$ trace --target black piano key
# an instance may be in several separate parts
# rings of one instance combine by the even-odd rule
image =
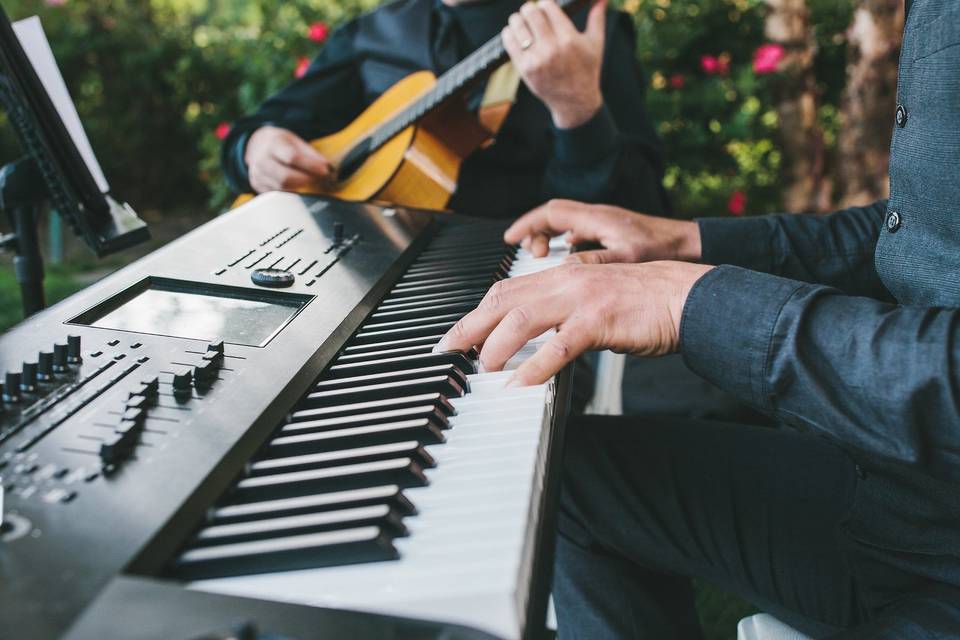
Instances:
[[[484,259],[488,258],[497,260],[508,254],[510,248],[505,245],[491,245],[485,247],[455,248],[448,248],[424,251],[414,262],[414,266],[418,266],[443,261],[449,261],[468,258],[475,259]]]
[[[431,317],[438,315],[450,313],[457,313],[462,316],[475,308],[478,303],[475,301],[471,300],[469,301],[430,305],[423,305],[412,308],[383,311],[376,312],[370,316],[369,321],[378,322],[384,321]]]
[[[462,387],[467,385],[466,375],[476,372],[472,362],[464,357],[462,361],[455,359],[434,358],[431,353],[418,359],[402,360],[395,366],[388,370],[383,367],[369,374],[365,374],[360,365],[344,365],[344,369],[330,370],[328,379],[317,382],[311,390],[317,392],[372,384],[419,379],[428,376],[445,375],[452,376]],[[370,368],[378,366],[371,363]]]
[[[461,313],[429,314],[425,312],[420,317],[405,319],[393,319],[367,322],[361,328],[362,332],[382,331],[386,330],[437,324],[443,322],[455,322],[465,315]]]
[[[452,277],[470,280],[472,276],[494,275],[502,278],[507,276],[509,272],[509,265],[502,261],[495,265],[483,264],[472,266],[464,266],[428,267],[410,270],[401,278],[399,283],[414,282],[437,277]]]
[[[244,478],[235,485],[234,492],[238,497],[250,497],[246,499],[275,499],[307,495],[329,491],[338,491],[390,484],[395,484],[403,488],[427,485],[427,480],[420,465],[410,458],[396,458],[346,465]]]
[[[386,505],[371,506],[349,509],[258,520],[247,522],[210,526],[199,531],[192,541],[191,547],[201,547],[268,539],[370,526],[379,527],[393,537],[405,536],[407,532],[402,522],[402,516]]]
[[[414,515],[416,510],[413,504],[404,496],[400,487],[396,485],[383,486],[273,500],[233,502],[211,510],[207,521],[212,524],[220,524],[286,516],[383,504],[390,506],[395,511],[403,515]]]
[[[432,353],[433,349],[440,339],[440,336],[436,336],[435,339],[426,344],[422,345],[399,348],[374,351],[367,353],[362,352],[342,355],[335,360],[336,365],[351,362],[363,362],[385,358],[412,355],[427,355]]]
[[[351,339],[351,344],[366,344],[395,339],[401,339],[411,337],[421,337],[446,333],[456,322],[460,318],[436,322],[431,322],[417,325],[375,330],[362,330]]]
[[[421,285],[397,289],[396,287],[389,292],[387,299],[393,301],[401,299],[408,299],[419,296],[438,294],[455,294],[459,295],[475,289],[489,289],[496,280],[493,276],[468,280],[428,285]]]
[[[415,419],[426,419],[431,421],[440,429],[444,430],[449,428],[447,418],[440,410],[430,405],[420,405],[422,406],[331,418],[293,422],[281,428],[280,435],[284,436],[321,431],[371,425]]]
[[[439,393],[430,393],[398,398],[394,398],[308,409],[298,409],[293,411],[288,418],[289,422],[330,418],[361,414],[392,409],[401,409],[429,404],[446,416],[450,416],[456,413],[452,405],[446,397]]]
[[[313,433],[278,437],[267,443],[264,453],[269,457],[292,455],[303,455],[309,453],[341,450],[360,447],[414,440],[422,444],[434,444],[446,441],[442,432],[430,420],[420,419]]]
[[[358,362],[339,362],[330,367],[325,374],[330,378],[335,378],[355,376],[366,376],[417,367],[426,367],[442,365],[451,365],[455,367],[464,375],[476,374],[476,351],[474,350],[467,354],[457,351],[431,353],[423,355],[405,355]]]
[[[422,394],[427,393],[440,393],[449,398],[462,396],[465,392],[464,387],[451,377],[442,375],[426,377],[414,380],[359,386],[346,389],[340,389],[310,393],[300,401],[300,406],[307,407],[327,406]],[[357,371],[362,374],[370,373],[370,371]],[[344,375],[350,375],[352,371]]]
[[[398,554],[392,543],[393,536],[379,527],[361,527],[361,528],[198,548],[187,551],[177,559],[173,570],[181,577],[187,579],[198,579],[235,576],[397,559]]]
[[[458,285],[463,282],[488,279],[491,283],[499,278],[494,269],[486,269],[476,273],[471,276],[458,276],[443,274],[439,274],[432,276],[423,276],[412,279],[408,281],[402,281],[396,284],[392,290],[392,293],[413,289],[423,289],[424,287],[438,285]]]
[[[443,337],[443,333],[439,333],[429,336],[422,336],[397,340],[387,340],[380,342],[365,344],[352,344],[348,343],[344,350],[343,354],[356,354],[360,353],[394,349],[404,347],[434,345],[436,341]]]
[[[399,299],[393,302],[385,301],[379,305],[376,310],[378,313],[383,312],[410,309],[418,309],[428,305],[455,303],[460,302],[478,304],[483,298],[486,293],[486,289],[476,289],[476,290],[460,295],[439,294],[430,296],[422,296],[414,298],[404,299]]]
[[[321,453],[259,460],[248,465],[247,472],[248,477],[307,470],[350,464],[354,464],[407,457],[415,461],[423,468],[431,468],[435,466],[435,459],[416,440]]]

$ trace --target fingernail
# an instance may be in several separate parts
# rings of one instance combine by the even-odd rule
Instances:
[[[444,339],[442,339],[432,348],[432,353],[438,353],[446,351],[446,343]]]

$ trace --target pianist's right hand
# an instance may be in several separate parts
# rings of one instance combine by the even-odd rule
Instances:
[[[701,249],[699,228],[696,222],[675,220],[636,213],[621,208],[603,205],[591,205],[569,200],[553,200],[519,218],[505,233],[504,238],[508,244],[520,244],[539,258],[547,255],[549,238],[567,233],[570,244],[597,243],[603,247],[599,250],[579,252],[570,256],[567,261],[590,264],[647,262],[657,260],[700,261]]]
[[[263,126],[255,131],[248,140],[244,157],[248,170],[248,176],[251,187],[258,193],[277,190],[293,191],[316,186],[331,174],[331,166],[328,160],[308,143],[289,130],[271,126]]]

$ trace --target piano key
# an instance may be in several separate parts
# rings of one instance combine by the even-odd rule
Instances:
[[[283,436],[344,428],[363,426],[415,419],[427,419],[439,429],[444,430],[448,428],[447,416],[437,408],[431,405],[421,405],[414,407],[331,418],[293,422],[282,427],[279,433]]]
[[[365,323],[362,327],[363,331],[375,331],[406,327],[415,326],[420,326],[427,323],[436,323],[448,321],[455,321],[463,317],[464,313],[454,312],[456,313],[432,314],[424,312],[421,315],[415,318],[382,320],[374,322]]]
[[[432,468],[436,462],[420,443],[413,441],[407,441],[381,445],[297,456],[261,459],[248,465],[247,472],[248,477],[313,469],[333,466],[407,457],[418,463],[423,469]]]
[[[426,305],[436,304],[457,303],[474,303],[480,301],[484,296],[487,290],[475,290],[464,294],[454,295],[439,294],[431,296],[424,296],[413,299],[400,299],[394,302],[385,302],[380,304],[377,308],[377,312],[390,311],[404,309],[419,309]]]
[[[410,380],[378,384],[372,384],[336,390],[309,393],[306,397],[301,400],[301,406],[305,408],[310,407],[327,406],[352,403],[395,397],[402,397],[427,393],[439,393],[449,398],[463,395],[465,390],[457,381],[449,376],[439,375]]]
[[[411,458],[396,458],[355,464],[251,477],[241,479],[233,490],[237,496],[248,499],[273,499],[293,497],[331,491],[338,491],[390,484],[394,484],[403,488],[427,485],[427,480],[423,468]]]
[[[452,327],[456,322],[456,320],[446,320],[448,321],[426,323],[422,325],[372,331],[363,330],[355,335],[352,339],[353,344],[358,344],[371,343],[395,339],[401,339],[411,337],[420,337],[434,335],[438,333],[444,333]]]
[[[288,422],[339,417],[392,409],[402,409],[424,405],[430,405],[446,416],[454,415],[455,411],[452,405],[446,397],[439,393],[430,393],[398,398],[394,398],[308,409],[298,409],[293,411],[288,418]]]
[[[440,341],[440,336],[435,336],[433,341],[424,345],[415,346],[383,350],[367,353],[359,352],[361,353],[346,354],[339,356],[335,362],[338,364],[352,362],[360,362],[379,359],[381,358],[408,355],[428,355],[432,353],[434,346]]]
[[[445,442],[444,433],[428,420],[420,419],[313,433],[279,437],[272,440],[267,444],[266,451],[268,456],[296,455],[314,452],[332,451],[412,440],[425,444],[431,444]]]
[[[419,346],[432,345],[444,335],[441,332],[430,336],[423,336],[398,340],[387,340],[380,342],[365,344],[349,344],[344,350],[344,354],[354,354],[414,346]]]
[[[490,264],[485,263],[465,264],[457,265],[453,263],[442,265],[412,268],[406,272],[399,282],[401,283],[418,281],[424,278],[439,277],[454,277],[468,280],[472,276],[482,276],[491,275],[505,278],[508,274],[511,262],[505,258],[491,268]]]
[[[474,372],[470,362],[467,368],[462,368],[455,363],[442,361],[435,363],[430,360],[430,355],[423,356],[424,362],[410,362],[411,365],[425,365],[421,366],[410,366],[403,362],[396,369],[379,371],[375,374],[347,375],[339,376],[315,383],[312,391],[321,391],[339,389],[366,384],[411,380],[427,376],[446,375],[453,377],[462,386],[466,386],[466,379],[467,375]],[[353,369],[354,372],[360,373],[360,369]],[[337,372],[351,371],[342,369]]]
[[[182,554],[175,563],[175,571],[179,576],[190,579],[244,575],[328,566],[337,564],[371,562],[395,559],[397,554],[390,534],[379,527],[363,527],[355,529],[311,534],[193,549]]]
[[[348,362],[335,364],[328,369],[327,375],[334,377],[359,376],[382,373],[414,367],[425,367],[445,365],[449,365],[454,367],[463,374],[471,374],[476,372],[476,365],[474,361],[475,352],[468,354],[457,351],[431,353],[424,355],[405,355],[358,362]]]
[[[404,515],[416,514],[415,506],[404,496],[400,487],[396,485],[383,486],[273,500],[233,502],[213,509],[209,515],[208,520],[211,524],[218,524],[286,516],[383,504]]]
[[[416,317],[417,318],[428,317],[432,314],[457,313],[464,315],[473,309],[476,305],[475,301],[472,300],[464,302],[456,302],[441,304],[421,306],[407,309],[401,309],[390,311],[377,311],[370,316],[370,320],[378,321],[395,320],[399,320]]]
[[[396,288],[390,291],[387,300],[396,301],[404,299],[410,300],[422,296],[432,296],[438,294],[463,295],[477,289],[488,290],[495,280],[491,277],[485,277],[450,283],[446,283],[405,288],[398,290]]]
[[[247,522],[210,526],[203,529],[195,536],[191,543],[195,547],[200,547],[268,539],[369,526],[379,527],[393,537],[401,537],[407,533],[402,521],[402,515],[395,512],[386,504],[349,509],[257,520]]]

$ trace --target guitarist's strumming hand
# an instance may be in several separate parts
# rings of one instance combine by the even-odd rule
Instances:
[[[247,165],[250,185],[257,193],[278,190],[293,191],[318,185],[331,175],[332,168],[328,160],[308,143],[289,130],[271,126],[263,126],[255,131],[250,137],[247,143],[244,159]]]
[[[512,15],[502,33],[503,44],[527,86],[550,110],[554,124],[561,129],[573,128],[585,123],[595,115],[603,104],[600,82],[605,36],[606,0],[598,0],[591,9],[585,31],[581,33],[554,0],[538,0],[523,5],[519,12]]]

